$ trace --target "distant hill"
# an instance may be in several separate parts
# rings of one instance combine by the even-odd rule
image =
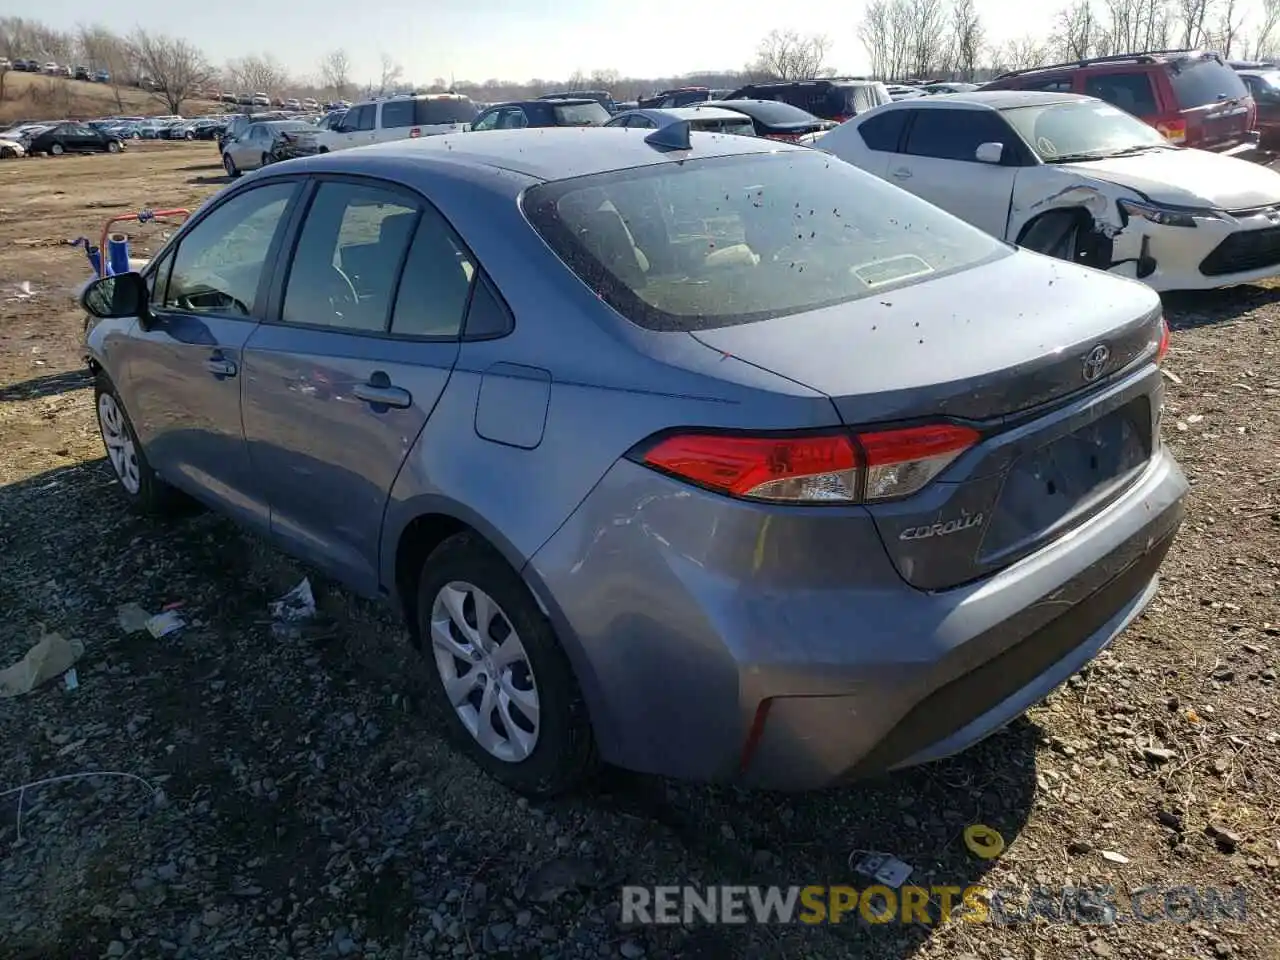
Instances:
[[[8,70],[3,76],[4,96],[0,103],[0,122],[27,118],[38,119],[90,119],[110,115],[157,115],[168,113],[165,103],[147,91],[135,88],[88,82]],[[192,116],[221,111],[219,104],[211,101],[191,100],[184,103],[183,113]]]

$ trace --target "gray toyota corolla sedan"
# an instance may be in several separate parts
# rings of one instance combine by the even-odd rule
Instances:
[[[439,677],[438,694],[453,732],[479,764],[512,787],[540,796],[574,787],[600,759],[641,771],[775,788],[810,788],[949,755],[1000,729],[1094,657],[1144,608],[1181,517],[1186,481],[1159,439],[1162,358],[1168,337],[1156,295],[1143,285],[1015,249],[829,155],[770,141],[666,129],[657,133],[607,129],[486,132],[400,142],[272,165],[219,193],[185,224],[143,271],[95,282],[84,293],[101,431],[122,492],[145,510],[161,510],[181,492],[227,514],[360,593],[398,604]]]

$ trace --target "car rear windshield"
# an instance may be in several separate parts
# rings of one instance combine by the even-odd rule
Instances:
[[[415,120],[418,125],[429,125],[473,122],[480,111],[468,97],[451,98],[444,99],[425,99],[415,101]]]
[[[1188,109],[1212,104],[1221,100],[1248,97],[1247,88],[1235,71],[1212,57],[1198,60],[1174,61],[1170,78],[1181,109]]]
[[[602,125],[609,120],[611,116],[605,107],[597,102],[576,104],[559,104],[553,106],[557,125],[564,126],[583,126]]]
[[[881,83],[872,83],[840,87],[835,89],[843,94],[845,104],[852,107],[852,111],[856,114],[862,114],[877,106],[888,103],[892,100],[885,85]]]
[[[1008,253],[1004,245],[951,215],[868,174],[819,152],[799,150],[658,164],[538,185],[523,198],[527,218],[568,267],[626,319],[649,329],[671,331],[699,330],[805,312],[873,295],[971,266]]]

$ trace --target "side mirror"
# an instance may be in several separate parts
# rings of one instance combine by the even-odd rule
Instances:
[[[145,280],[136,271],[104,277],[92,282],[86,287],[81,296],[81,305],[92,316],[99,319],[133,318],[142,316],[146,312],[149,296]]]
[[[1003,161],[1004,148],[1004,144],[997,142],[987,142],[979,145],[975,152],[975,158],[979,163],[995,164],[999,164]]]

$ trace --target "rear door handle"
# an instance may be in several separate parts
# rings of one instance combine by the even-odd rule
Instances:
[[[397,408],[408,408],[412,402],[412,396],[408,391],[398,387],[371,383],[363,383],[355,386],[353,392],[354,396],[366,402],[371,404]]]
[[[896,179],[909,179],[913,176],[911,170],[907,168],[899,168],[891,172],[891,175]]]
[[[205,360],[204,363],[205,369],[213,375],[221,377],[234,377],[237,372],[237,367],[235,363],[223,357],[216,355]]]

